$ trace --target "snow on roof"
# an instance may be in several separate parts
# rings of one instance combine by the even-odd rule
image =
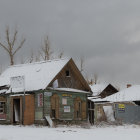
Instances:
[[[0,94],[8,92],[7,91],[7,89],[2,89],[1,91],[0,89]]]
[[[90,99],[95,102],[103,101],[118,102],[127,102],[136,101],[140,101],[140,85],[134,85],[134,86],[127,88],[121,91],[107,97],[102,99]]]
[[[10,78],[13,77],[24,76],[25,78],[25,89],[26,91],[30,91],[42,89],[45,89],[53,79],[62,69],[69,61],[71,59],[55,59],[57,60],[52,60],[39,62],[27,64],[24,64],[11,66],[8,68],[1,74],[0,79],[0,86],[7,85],[11,85],[10,82]],[[12,89],[13,92],[18,92],[23,91],[23,89]],[[11,89],[10,88],[8,92],[10,92]]]
[[[83,93],[90,94],[92,93],[81,90],[70,88],[56,88],[53,90],[66,91],[70,92]]]
[[[92,95],[95,96],[99,95],[109,84],[93,84],[95,85],[90,85],[90,87],[93,93]]]

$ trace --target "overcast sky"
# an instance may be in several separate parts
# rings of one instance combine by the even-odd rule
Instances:
[[[19,39],[23,36],[27,39],[25,44],[23,48],[19,51],[16,57],[19,61],[22,58],[29,56],[32,50],[37,51],[41,45],[41,41],[42,42],[45,35],[48,35],[52,46],[53,50],[59,52],[64,51],[65,56],[73,57],[78,64],[78,58],[83,55],[85,59],[85,72],[90,76],[97,72],[101,83],[102,82],[110,82],[126,84],[128,83],[133,84],[140,84],[140,0],[0,0],[0,40],[4,42],[5,33],[4,35],[5,28],[8,24],[13,30],[17,26],[19,30]],[[0,64],[4,67],[8,66],[8,58],[4,50],[0,48]]]

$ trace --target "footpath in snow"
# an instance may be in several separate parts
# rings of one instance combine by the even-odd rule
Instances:
[[[136,125],[132,125],[116,126],[108,126],[100,127],[94,126],[89,129],[86,129],[74,126],[72,127],[64,127],[50,128],[43,126],[37,127],[39,126],[20,126],[4,125],[0,125],[0,140],[88,140],[86,139],[93,140],[136,140],[140,139],[140,126]]]

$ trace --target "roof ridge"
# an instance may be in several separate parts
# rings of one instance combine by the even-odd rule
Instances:
[[[39,64],[46,63],[54,61],[58,61],[65,60],[70,60],[72,58],[61,58],[59,59],[54,59],[43,61],[36,62],[30,63],[20,64],[9,66],[8,65],[9,68],[16,67],[24,66],[29,65]]]

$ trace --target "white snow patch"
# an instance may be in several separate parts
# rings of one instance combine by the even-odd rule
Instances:
[[[102,127],[95,127],[95,126],[90,129],[85,129],[78,127],[66,127],[50,128],[46,127],[24,126],[14,126],[4,125],[0,125],[0,140],[84,140],[88,139],[91,140],[93,139],[98,140],[102,140],[106,139],[107,140],[138,140],[140,137],[140,126],[132,125],[118,126],[114,126],[106,127],[108,126]]]
[[[93,96],[96,96],[100,94],[108,85],[109,84],[95,84],[91,86],[90,84],[90,87],[93,93]]]
[[[115,121],[114,114],[114,112],[112,106],[103,106],[104,111],[107,118],[108,123],[109,122],[111,122]]]
[[[64,91],[72,92],[83,93],[91,94],[92,93],[81,90],[70,88],[55,88],[55,90]]]

